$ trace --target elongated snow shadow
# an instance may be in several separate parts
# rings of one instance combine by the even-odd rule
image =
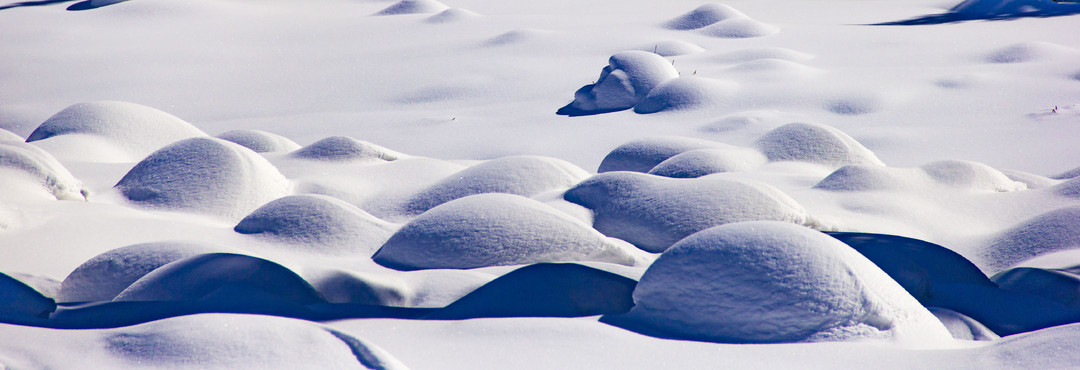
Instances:
[[[17,2],[5,5],[0,6],[0,10],[4,10],[9,9],[23,7],[44,6],[75,1],[77,0],[41,0],[37,1],[29,1]]]
[[[924,16],[906,20],[869,24],[867,24],[873,26],[906,26],[933,25],[964,22],[971,21],[1003,21],[1014,20],[1024,18],[1045,18],[1080,14],[1080,9],[1059,9],[1057,10],[1039,10],[1021,13],[1003,14],[979,15],[956,13],[948,13]]]

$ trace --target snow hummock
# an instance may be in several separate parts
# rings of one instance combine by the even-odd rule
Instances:
[[[448,23],[457,22],[480,17],[480,14],[474,12],[466,9],[458,8],[450,8],[429,17],[425,21],[429,23]]]
[[[0,145],[0,167],[17,171],[28,176],[59,200],[85,200],[86,192],[83,188],[82,182],[75,178],[64,165],[49,153],[35,146],[19,141],[11,141],[1,140]]]
[[[987,243],[979,257],[983,260],[979,264],[982,269],[990,273],[996,273],[1021,262],[1042,255],[1060,251],[1080,248],[1080,207],[1073,206],[1059,209],[1034,217],[1000,233]]]
[[[773,186],[750,180],[734,180],[711,176],[688,179],[676,179],[632,172],[604,172],[589,178],[566,192],[565,199],[594,211],[593,227],[608,236],[625,240],[646,251],[661,252],[684,237],[705,229],[722,224],[747,221],[772,220],[803,224],[813,223],[805,209],[789,196]]]
[[[497,193],[488,193],[469,196],[448,202],[431,209],[412,220],[395,233],[372,258],[378,263],[399,270],[446,268],[463,269],[492,266],[527,264],[543,262],[597,261],[628,265],[639,264],[640,254],[627,245],[610,240],[581,222],[553,208],[537,201],[516,195]]]
[[[772,130],[764,135],[755,142],[756,146],[772,161],[799,161],[816,163],[836,167],[854,164],[874,165],[885,166],[875,154],[851,137],[835,128],[822,124],[800,123],[791,123]]]
[[[727,19],[708,26],[701,30],[702,33],[709,36],[721,38],[749,38],[767,36],[779,33],[781,28],[746,17],[744,18],[737,18]]]
[[[645,98],[652,89],[667,81],[679,77],[671,62],[654,53],[637,50],[615,53],[609,59],[609,65],[603,68],[599,78],[594,84],[586,85],[575,92],[574,101],[558,110],[557,114],[573,116],[604,113],[628,109],[633,107]]]
[[[83,302],[110,301],[130,285],[145,275],[162,266],[177,260],[201,254],[220,251],[221,248],[190,242],[165,241],[136,244],[115,249],[98,255],[88,260],[71,272],[61,283],[57,301],[62,302]]]
[[[233,219],[239,219],[264,203],[288,194],[290,185],[283,175],[264,158],[246,148],[224,140],[211,138],[193,138],[174,143],[153,153],[133,167],[115,186],[127,199],[139,205],[211,214]]]
[[[402,0],[374,14],[378,16],[389,15],[424,14],[438,13],[449,8],[448,6],[436,0]]]
[[[738,87],[735,83],[702,77],[687,76],[673,79],[663,83],[649,91],[647,96],[634,106],[634,113],[645,114],[688,109],[705,108],[719,104],[733,96]]]
[[[291,157],[306,159],[326,161],[344,161],[363,160],[370,161],[374,160],[389,161],[397,160],[402,154],[368,142],[342,136],[331,136],[323,139],[290,153]]]
[[[726,147],[722,143],[707,140],[684,137],[655,137],[639,139],[625,143],[615,148],[605,156],[598,168],[598,173],[617,171],[649,172],[655,166],[681,153],[696,149],[719,148]]]
[[[470,195],[485,193],[507,193],[529,197],[552,190],[564,190],[589,177],[588,172],[568,162],[550,157],[530,156],[508,156],[474,165],[453,174],[421,191],[409,200],[405,206],[409,213],[418,214],[449,201]]]
[[[177,117],[157,109],[129,102],[113,101],[97,101],[72,105],[55,114],[39,125],[27,138],[27,142],[33,142],[51,151],[64,153],[60,156],[85,161],[95,161],[122,162],[135,161],[166,145],[184,139],[207,136],[204,132]]]
[[[300,145],[289,139],[279,135],[260,130],[253,130],[246,129],[242,130],[233,130],[217,135],[217,138],[232,142],[245,147],[257,153],[290,152],[301,148]]]
[[[1019,267],[1003,271],[993,276],[993,280],[1001,289],[1015,292],[1031,294],[1057,302],[1067,306],[1080,309],[1080,276],[1069,270],[1048,269],[1025,267]]]
[[[839,241],[805,227],[785,223],[764,221],[731,224],[708,229],[690,236],[668,249],[646,270],[634,292],[634,308],[625,316],[611,318],[617,325],[649,334],[692,340],[738,343],[771,343],[857,340],[869,338],[888,338],[925,346],[943,342],[950,334],[935,317],[871,262]]]
[[[717,148],[701,149],[692,150],[680,153],[667,159],[653,167],[648,173],[660,176],[676,178],[695,178],[715,173],[744,171],[760,167],[767,163],[767,158],[760,152],[754,149],[725,145]]]
[[[677,30],[686,30],[699,29],[716,23],[724,20],[742,18],[747,18],[745,14],[728,5],[716,3],[708,3],[670,20],[664,24],[666,28]]]
[[[298,250],[332,253],[362,253],[370,255],[392,235],[394,226],[344,201],[324,195],[293,195],[276,199],[260,207],[242,219],[234,228],[237,233],[257,235],[287,244]]]
[[[919,167],[937,182],[954,187],[978,191],[1006,192],[1023,190],[1027,189],[1026,184],[1012,180],[1003,173],[987,165],[978,162],[958,160],[944,160],[930,163]]]

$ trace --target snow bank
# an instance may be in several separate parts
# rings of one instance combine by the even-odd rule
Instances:
[[[168,241],[137,244],[114,249],[91,258],[72,271],[61,283],[57,301],[62,302],[86,302],[109,301],[133,283],[150,272],[173,261],[205,253],[220,251],[220,248],[189,242]]]
[[[59,200],[85,200],[86,193],[81,182],[72,175],[57,159],[47,152],[35,146],[18,141],[1,140],[0,145],[0,168],[9,168],[25,174],[34,180],[55,197]]]
[[[902,339],[925,345],[951,336],[936,318],[872,263],[839,241],[805,227],[778,222],[748,222],[715,227],[690,236],[670,248],[645,272],[633,294],[635,306],[626,316],[613,318],[616,323],[631,330],[683,339],[738,343],[770,343],[836,341],[876,338]]]
[[[303,279],[291,270],[271,261],[244,255],[225,253],[208,253],[176,260],[158,268],[140,278],[116,296],[113,301],[198,301],[271,309],[265,306],[278,303],[285,304],[305,305],[326,302],[319,293]]]
[[[260,207],[244,218],[233,228],[237,233],[257,235],[287,244],[292,248],[307,251],[337,254],[344,253],[360,253],[370,255],[393,234],[394,225],[381,220],[346,202],[332,197],[320,195],[294,195],[276,199]]]
[[[745,221],[766,220],[784,221],[799,224],[809,223],[810,219],[805,209],[781,191],[767,184],[748,181],[738,181],[708,176],[694,179],[675,179],[631,172],[610,172],[596,175],[565,192],[565,199],[594,211],[594,228],[608,236],[625,240],[646,251],[661,252],[684,237],[716,225]]]
[[[401,158],[402,154],[367,142],[341,136],[333,136],[318,141],[293,152],[289,155],[295,158],[328,161],[376,160],[387,161],[393,161]]]
[[[632,293],[637,281],[616,274],[576,264],[562,264],[542,263],[522,267],[497,278],[442,309],[426,317],[430,319],[459,319],[489,317],[576,317],[627,312],[633,304]]]
[[[529,197],[548,191],[565,189],[576,184],[589,176],[588,172],[568,162],[550,157],[530,156],[508,156],[474,165],[451,175],[441,181],[426,188],[410,199],[405,206],[407,213],[418,214],[449,201],[471,195],[485,193],[506,193]]]
[[[661,56],[666,57],[694,54],[700,53],[706,50],[697,44],[679,40],[666,40],[664,41],[660,41],[646,47],[639,48],[639,50],[652,52]]]
[[[757,140],[754,144],[772,161],[803,161],[838,167],[854,164],[876,165],[883,166],[885,165],[869,150],[848,135],[832,127],[820,124],[792,123],[777,128],[767,133]]]
[[[972,161],[952,160],[947,160],[930,163],[919,167],[937,182],[947,185],[968,190],[979,191],[1008,192],[1028,189],[1024,183],[1011,180],[1004,173],[984,164]]]
[[[1080,207],[1067,207],[1042,214],[1002,232],[988,242],[986,246],[979,253],[980,260],[976,261],[983,270],[990,273],[995,273],[1021,262],[1041,255],[1071,249],[1080,248]]]
[[[699,149],[714,148],[722,148],[726,145],[713,141],[684,137],[656,137],[635,140],[622,144],[607,154],[599,166],[598,172],[624,171],[647,172],[660,163],[683,152]]]
[[[450,7],[436,0],[402,0],[372,15],[380,16],[389,15],[422,14],[440,13]]]
[[[713,3],[709,3],[701,6],[668,21],[663,25],[667,28],[677,30],[689,30],[702,28],[716,23],[728,19],[746,18],[747,16],[741,12],[725,4]]]
[[[719,104],[733,96],[738,86],[731,82],[721,81],[703,77],[695,77],[688,76],[673,79],[663,83],[649,91],[648,95],[634,107],[634,113],[647,114],[666,111],[702,108]]]
[[[724,145],[718,148],[692,150],[680,153],[667,159],[653,167],[648,173],[653,175],[676,178],[695,178],[715,173],[744,171],[759,167],[767,163],[767,158],[757,150],[733,146]]]
[[[260,130],[234,130],[223,133],[216,136],[217,138],[232,142],[245,147],[257,153],[280,152],[290,152],[301,148],[301,146],[289,139],[279,135]]]
[[[207,136],[205,133],[179,118],[157,109],[133,103],[114,101],[98,101],[72,105],[53,115],[36,128],[27,138],[27,142],[39,142],[49,150],[53,146],[61,147],[66,146],[93,147],[107,144],[110,148],[72,153],[74,159],[93,160],[106,155],[98,155],[98,151],[123,153],[126,161],[135,161],[166,145],[184,139]]]
[[[115,186],[128,200],[140,205],[205,213],[237,219],[249,213],[260,205],[287,194],[289,190],[289,183],[281,173],[262,157],[246,148],[224,140],[209,138],[193,138],[174,143],[153,153],[131,169]]]
[[[44,319],[57,308],[53,299],[47,297],[28,285],[4,273],[0,273],[0,321],[5,322],[40,319]]]
[[[609,65],[604,67],[596,83],[584,86],[575,92],[574,101],[558,110],[556,114],[574,116],[612,112],[632,108],[648,95],[652,89],[667,81],[679,77],[678,73],[669,61],[658,55],[648,52],[635,50],[616,53],[609,58]]]
[[[510,194],[489,193],[464,197],[435,207],[412,220],[394,234],[372,258],[381,265],[401,270],[444,268],[464,269],[491,266],[525,264],[542,262],[597,261],[629,265],[637,264],[636,252],[629,247],[611,241],[582,223],[559,211],[534,200]]]

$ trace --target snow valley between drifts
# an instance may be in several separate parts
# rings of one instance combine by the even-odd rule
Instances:
[[[0,2],[0,368],[366,368],[373,369],[1072,368],[1080,364],[1080,144],[1080,4],[1045,0],[691,1],[297,0],[71,0]]]

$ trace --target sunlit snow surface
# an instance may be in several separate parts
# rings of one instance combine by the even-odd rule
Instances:
[[[92,0],[0,2],[0,323],[0,368],[469,368],[1068,368],[1080,363],[1080,53],[1080,5],[1039,0],[705,2],[701,1],[285,0]]]

